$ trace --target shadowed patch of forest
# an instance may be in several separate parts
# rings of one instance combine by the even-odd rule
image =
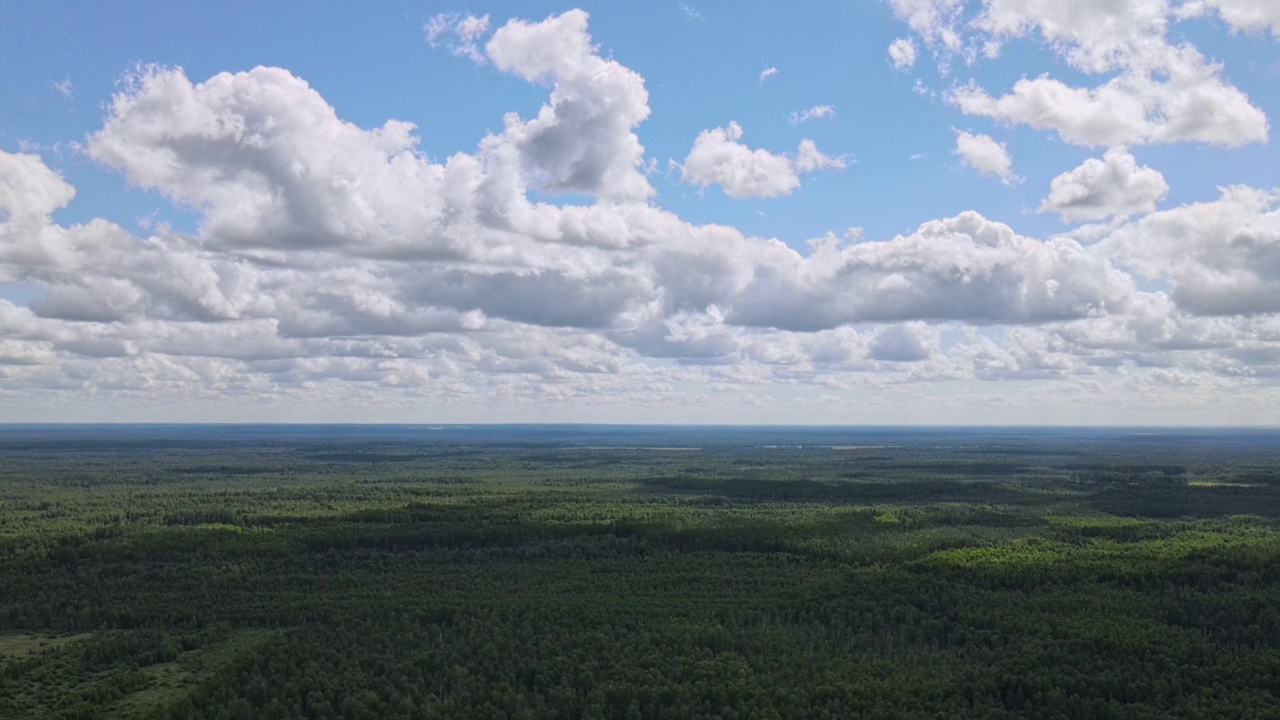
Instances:
[[[0,718],[900,718],[1280,718],[1280,433],[1257,431],[902,430],[833,428],[365,427],[0,426]]]

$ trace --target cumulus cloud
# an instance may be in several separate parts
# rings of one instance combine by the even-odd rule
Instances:
[[[1191,3],[1172,8],[1167,0],[1119,0],[1115,2],[1056,2],[1052,0],[984,0],[972,13],[966,4],[950,0],[889,0],[893,11],[937,51],[943,70],[949,69],[951,57],[962,57],[967,64],[998,57],[1001,44],[1012,39],[1038,37],[1076,71],[1091,75],[1111,75],[1096,86],[1075,86],[1047,74],[1018,80],[1008,93],[994,95],[973,81],[948,93],[948,99],[964,113],[1053,131],[1069,143],[1104,147],[1190,141],[1232,147],[1267,141],[1269,127],[1266,115],[1246,95],[1223,78],[1221,65],[1207,61],[1191,43],[1172,44],[1167,35],[1171,20],[1215,9],[1235,28],[1258,29],[1270,26],[1275,11],[1248,0],[1219,0]]]
[[[434,161],[425,154],[414,126],[393,119],[373,128],[353,125],[302,79],[275,67],[191,79],[179,68],[143,67],[126,77],[85,147],[88,156],[135,185],[191,209],[200,220],[190,235],[159,224],[139,235],[103,218],[68,226],[55,221],[76,190],[37,155],[0,152],[0,282],[37,288],[29,304],[0,299],[0,403],[15,417],[46,417],[91,396],[109,420],[133,403],[139,419],[154,418],[158,399],[179,408],[305,406],[308,412],[366,406],[403,409],[399,418],[481,419],[499,405],[514,419],[547,420],[549,408],[572,408],[572,419],[618,419],[617,412],[682,407],[690,419],[757,418],[749,402],[779,413],[764,397],[782,387],[837,413],[854,397],[889,407],[912,398],[900,385],[941,380],[1046,379],[1085,399],[1144,398],[1160,382],[1231,399],[1260,418],[1274,409],[1274,388],[1239,384],[1280,375],[1280,234],[1277,192],[1232,186],[1216,200],[1152,212],[1164,182],[1120,147],[1055,179],[1043,209],[1074,219],[1136,215],[1081,238],[1031,238],[973,211],[930,222],[890,239],[819,237],[803,251],[723,225],[690,223],[655,205],[637,132],[650,110],[643,78],[594,46],[584,13],[575,11],[537,21],[512,21],[491,32],[450,15],[435,42],[452,54],[458,37],[471,36],[488,69],[526,79],[547,94],[533,118],[511,116],[470,150]],[[789,155],[746,147],[737,123],[701,133],[681,168],[686,180],[743,198],[794,192],[803,173],[847,165],[806,139]],[[933,53],[967,48],[961,2],[894,1]],[[974,134],[969,162],[998,176],[1013,178],[1004,147]],[[924,407],[962,420],[982,398],[930,394]]]
[[[1265,31],[1269,29],[1273,36],[1280,39],[1280,6],[1269,0],[1192,0],[1180,6],[1176,11],[1183,17],[1189,17],[1211,11],[1216,13],[1234,30],[1249,32]]]
[[[1095,221],[1117,216],[1151,213],[1155,210],[1156,203],[1168,194],[1169,188],[1162,174],[1153,168],[1138,165],[1136,159],[1124,148],[1114,148],[1107,151],[1102,159],[1091,158],[1076,168],[1052,179],[1050,192],[1040,205],[1039,212],[1056,212],[1064,222]]]
[[[735,122],[730,122],[727,127],[702,131],[697,137],[688,155],[680,166],[683,180],[704,187],[717,184],[731,198],[774,197],[789,194],[801,185],[799,175],[821,169],[840,169],[846,166],[845,160],[825,156],[810,139],[802,141],[794,157],[774,154],[762,149],[752,149],[739,142],[743,135],[743,129]]]
[[[1093,0],[1066,3],[1049,0],[984,0],[981,13],[973,20],[974,27],[987,33],[997,41],[1037,34],[1076,68],[1091,73],[1159,63],[1167,48],[1164,36],[1167,27],[1169,8],[1167,0],[1115,0],[1108,2]]]
[[[798,173],[806,173],[824,169],[843,169],[848,165],[845,157],[831,157],[820,152],[812,140],[804,139],[800,143],[792,163]]]
[[[906,323],[887,327],[878,332],[870,343],[869,355],[871,359],[889,362],[916,362],[928,359],[937,352],[940,342],[939,334],[936,329],[920,323]]]
[[[11,310],[8,323],[29,338],[6,350],[11,361],[52,362],[58,354],[112,360],[93,382],[125,392],[163,389],[203,393],[215,377],[224,393],[340,382],[460,390],[454,379],[476,373],[581,379],[581,373],[628,373],[640,357],[667,357],[687,362],[800,368],[835,363],[855,370],[860,362],[916,365],[939,352],[937,332],[922,324],[865,335],[846,330],[849,324],[924,319],[987,323],[1067,319],[1107,314],[1124,308],[1133,291],[1124,278],[1069,239],[1039,243],[973,214],[924,225],[916,233],[884,242],[816,241],[807,257],[775,242],[747,238],[730,228],[692,226],[651,207],[604,205],[611,234],[626,237],[598,244],[588,242],[594,220],[580,208],[543,207],[546,216],[521,231],[546,233],[529,243],[521,259],[464,262],[362,258],[353,247],[320,248],[305,262],[268,265],[245,260],[236,246],[206,249],[197,240],[171,234],[139,239],[108,222],[63,229],[36,215],[69,261],[40,277],[46,292],[29,310]],[[70,189],[36,160],[0,156],[15,171],[14,198],[49,197],[26,207],[50,211],[70,199]],[[944,364],[915,373],[942,373]]]
[[[1241,186],[1223,188],[1216,201],[1191,204],[1149,215],[1118,230],[1102,243],[1101,249],[1147,278],[1168,280],[1172,286],[1171,296],[1180,308],[1197,315],[1226,315],[1280,312],[1280,194]]]
[[[1012,159],[1005,145],[984,134],[973,134],[957,130],[955,154],[959,156],[964,163],[982,174],[994,175],[1007,185],[1019,179],[1012,171]]]
[[[600,56],[587,31],[588,17],[584,11],[573,10],[534,24],[514,19],[495,32],[485,49],[495,67],[531,80],[549,80],[554,82],[549,102],[542,107],[537,117],[526,122],[509,114],[504,135],[520,151],[534,186],[549,192],[583,192],[614,201],[642,201],[654,193],[641,170],[644,149],[632,129],[649,116],[648,96],[642,76],[617,62]]]
[[[905,69],[914,65],[917,58],[917,50],[915,44],[910,39],[904,38],[898,38],[893,41],[888,48],[888,53],[896,69]]]
[[[967,114],[1054,131],[1066,142],[1087,146],[1133,145],[1195,141],[1232,148],[1268,140],[1268,118],[1242,91],[1222,81],[1220,65],[1207,64],[1195,48],[1185,47],[1170,51],[1169,60],[1158,72],[1124,73],[1095,88],[1073,87],[1046,75],[1017,81],[1009,94],[994,98],[974,83],[951,91],[948,99]]]
[[[104,127],[88,139],[89,157],[122,172],[133,185],[160,192],[177,203],[202,210],[202,230],[216,241],[228,245],[286,248],[312,248],[358,243],[386,224],[430,227],[438,221],[440,204],[431,202],[444,178],[444,169],[430,167],[417,156],[411,124],[393,121],[369,132],[339,119],[331,107],[301,79],[277,68],[260,68],[237,74],[224,73],[194,85],[180,69],[147,67],[126,79],[124,89],[113,98]],[[407,188],[430,190],[422,203],[405,203]]]
[[[653,193],[642,171],[643,149],[632,129],[649,113],[643,80],[631,70],[599,56],[586,35],[586,14],[574,12],[539,23],[512,22],[495,33],[486,50],[497,68],[534,80],[552,80],[551,100],[528,122],[509,114],[503,134],[484,139],[476,155],[457,154],[438,165],[420,155],[411,124],[394,120],[368,131],[341,120],[331,106],[304,81],[279,68],[263,68],[192,83],[180,69],[146,67],[129,77],[110,105],[104,127],[88,139],[88,153],[93,159],[122,172],[133,185],[158,191],[175,202],[202,210],[201,231],[219,245],[269,250],[347,248],[359,254],[434,257],[474,256],[487,246],[481,235],[496,243],[504,225],[538,216],[538,210],[523,200],[527,187],[547,193],[582,192],[614,202],[636,202]]]
[[[75,189],[60,176],[45,165],[39,156],[31,154],[13,154],[0,152],[0,282],[20,281],[37,270],[47,270],[62,267],[68,263],[68,250],[61,241],[62,230],[50,224],[49,215],[67,205],[75,195]]]
[[[777,75],[779,71],[776,67],[771,66],[766,68],[759,74],[758,81],[761,85],[770,78]]]
[[[56,210],[66,206],[75,197],[75,189],[57,173],[47,167],[38,155],[20,153],[16,154],[0,152],[0,207],[6,211],[2,227],[15,230],[40,224]]]
[[[964,320],[977,323],[1032,322],[1100,315],[1124,308],[1135,290],[1130,280],[1102,257],[1066,237],[1043,242],[1015,234],[1008,226],[989,220],[971,211],[952,218],[924,223],[913,233],[887,241],[844,244],[832,236],[816,242],[809,258],[756,266],[751,280],[729,307],[726,317],[732,323],[797,330],[825,329],[848,323],[914,320]]]
[[[938,44],[952,51],[960,50],[962,43],[962,38],[956,27],[963,4],[963,0],[888,0],[891,8],[895,15],[906,22],[912,30],[918,33],[930,44]]]

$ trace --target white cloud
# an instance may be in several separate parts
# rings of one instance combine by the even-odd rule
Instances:
[[[749,239],[727,227],[692,227],[652,207],[599,205],[589,210],[607,215],[595,220],[582,208],[541,206],[521,233],[545,233],[518,246],[522,255],[461,263],[360,256],[358,247],[330,246],[275,266],[243,261],[235,247],[204,249],[197,240],[169,234],[140,241],[108,222],[66,229],[46,225],[68,260],[54,271],[38,276],[46,291],[24,320],[24,344],[9,356],[53,360],[50,351],[116,362],[90,374],[101,387],[135,388],[144,375],[150,392],[195,392],[215,374],[229,387],[314,387],[317,381],[413,383],[457,373],[535,374],[551,380],[598,372],[620,373],[638,361],[627,353],[701,361],[763,363],[776,370],[815,363],[918,362],[937,336],[922,326],[883,330],[873,339],[836,331],[848,323],[926,319],[990,322],[1082,317],[1122,309],[1133,291],[1123,278],[1068,239],[1041,244],[972,214],[922,226],[918,233],[886,242],[817,241],[807,258],[775,242]],[[14,184],[22,198],[43,187],[55,188],[41,210],[69,200],[70,191],[38,163],[0,156],[25,170]],[[590,243],[592,223],[610,227],[611,243]],[[758,328],[771,328],[792,335],[764,336]],[[296,135],[325,129],[294,127]],[[462,226],[445,232],[480,233]]]
[[[202,210],[202,230],[219,244],[276,248],[318,248],[369,241],[420,246],[412,227],[428,229],[440,222],[442,189],[447,169],[427,164],[415,152],[416,141],[409,123],[391,121],[370,132],[340,120],[330,106],[303,81],[278,68],[258,68],[242,74],[222,73],[200,84],[192,84],[181,71],[151,67],[127,79],[124,90],[113,98],[104,127],[88,139],[87,150],[92,159],[123,172],[131,184],[158,191],[175,202]],[[406,202],[414,190],[426,190],[425,202]],[[389,225],[404,234],[374,232]]]
[[[719,185],[728,196],[737,199],[756,197],[775,197],[788,194],[800,186],[800,181],[790,158],[760,149],[753,150],[738,142],[744,133],[736,122],[730,122],[727,128],[718,128],[702,131],[695,140],[690,152],[681,165],[681,174],[684,181],[704,186]]]
[[[887,241],[844,244],[832,236],[815,243],[811,255],[800,262],[775,261],[755,267],[750,284],[731,302],[720,302],[730,323],[798,330],[828,329],[847,323],[900,321],[918,319],[981,322],[1033,322],[1101,315],[1124,309],[1133,294],[1133,283],[1104,259],[1070,239],[1058,238],[1044,243],[1015,234],[1008,226],[988,220],[977,213],[967,212],[955,217],[922,224],[914,233]]]
[[[937,352],[940,344],[940,334],[937,329],[918,322],[914,322],[886,327],[876,334],[869,347],[869,358],[887,362],[916,362],[928,359]]]
[[[896,16],[903,20],[930,44],[939,44],[949,50],[956,51],[961,48],[962,40],[956,28],[960,13],[963,9],[963,0],[887,0]]]
[[[947,98],[965,113],[1056,132],[1069,143],[1090,146],[1142,145],[1155,143],[1198,142],[1231,147],[1268,140],[1268,123],[1265,113],[1241,91],[1222,78],[1222,66],[1208,61],[1191,43],[1171,44],[1167,35],[1171,19],[1207,11],[1209,3],[1190,3],[1171,9],[1168,0],[1080,0],[1072,3],[1053,0],[985,0],[966,16],[967,5],[949,0],[888,0],[895,13],[934,48],[945,73],[953,57],[961,56],[967,64],[998,57],[1002,42],[1036,35],[1074,69],[1092,75],[1111,75],[1096,86],[1073,86],[1047,74],[1018,80],[1007,94],[993,95],[972,81],[949,93]],[[1233,27],[1257,29],[1268,26],[1272,16],[1248,0],[1214,0]]]
[[[1153,168],[1137,165],[1136,159],[1125,148],[1114,148],[1107,151],[1101,160],[1092,157],[1076,168],[1052,179],[1050,194],[1040,205],[1039,212],[1056,212],[1064,222],[1092,221],[1102,220],[1115,216],[1153,213],[1157,202],[1167,196],[1169,188],[1162,174]]]
[[[818,105],[800,112],[793,111],[789,117],[790,124],[797,124],[807,122],[811,120],[834,117],[834,109],[828,105]]]
[[[65,78],[63,80],[51,83],[51,87],[64,98],[69,100],[74,98],[74,87],[70,78]]]
[[[910,39],[904,38],[898,38],[893,41],[888,48],[888,53],[896,69],[903,69],[911,67],[915,64],[917,57],[917,50],[915,44]]]
[[[1043,75],[1033,79],[1024,78],[1015,83],[1011,93],[995,99],[973,83],[950,92],[949,99],[965,113],[1057,132],[1067,142],[1087,146],[1107,146],[1196,141],[1230,148],[1268,140],[1268,118],[1240,90],[1224,83],[1220,76],[1221,66],[1205,64],[1201,54],[1187,46],[1173,52],[1169,63],[1161,69],[1162,79],[1147,73],[1124,73],[1096,88],[1072,87]]]
[[[510,114],[503,134],[484,139],[477,155],[458,154],[437,165],[419,155],[412,125],[394,120],[368,131],[346,122],[305,82],[280,69],[262,68],[192,84],[179,69],[144,68],[113,98],[105,126],[89,138],[88,152],[95,160],[122,171],[130,182],[202,211],[201,231],[221,245],[268,250],[347,247],[364,255],[473,256],[486,252],[486,241],[474,235],[505,231],[503,225],[547,214],[523,200],[527,186],[549,193],[577,191],[617,202],[644,200],[653,192],[642,171],[643,149],[631,128],[648,116],[647,95],[639,75],[596,54],[585,31],[586,14],[570,13],[539,24],[510,23],[496,33],[487,48],[496,67],[532,79],[554,79],[550,101],[527,123]],[[503,240],[491,235],[489,245]]]
[[[433,17],[424,27],[429,45],[434,48],[444,46],[456,57],[465,57],[479,64],[484,64],[485,58],[478,46],[478,40],[488,32],[490,22],[487,14],[483,16],[463,15],[456,13],[441,13]]]
[[[127,78],[86,147],[89,156],[134,184],[189,208],[200,220],[192,235],[157,224],[140,237],[102,218],[64,227],[52,218],[75,197],[75,189],[34,154],[0,153],[0,283],[19,282],[39,290],[26,308],[0,298],[0,402],[14,418],[81,417],[99,407],[107,419],[179,418],[196,406],[274,419],[270,408],[306,406],[309,418],[352,419],[351,408],[378,407],[379,419],[480,419],[497,406],[511,419],[668,419],[675,407],[689,420],[766,419],[813,401],[836,421],[911,419],[904,411],[963,421],[978,406],[987,420],[1024,420],[1027,403],[1045,402],[1057,418],[1099,418],[1110,403],[1149,421],[1170,403],[1227,401],[1245,417],[1272,417],[1280,368],[1280,193],[1231,187],[1217,200],[1147,214],[1164,191],[1162,178],[1119,147],[1055,179],[1043,209],[1077,219],[1136,214],[1135,220],[1041,241],[970,211],[924,224],[890,239],[823,236],[803,251],[723,225],[694,225],[653,204],[637,129],[650,111],[643,78],[595,48],[583,13],[570,12],[539,22],[512,22],[495,31],[483,49],[487,64],[545,87],[546,101],[531,120],[513,116],[473,149],[436,161],[424,156],[414,127],[394,120],[370,129],[349,123],[314,89],[287,71],[265,67],[192,82],[181,69],[145,68]],[[685,180],[745,197],[792,193],[803,173],[846,165],[805,140],[789,155],[744,146],[740,126],[700,133],[682,167]],[[895,2],[928,35],[930,52],[949,52],[945,32],[968,31],[957,3]],[[990,138],[968,133],[972,146],[960,156],[980,169],[1012,180],[1007,150]],[[1051,383],[1020,395],[973,389],[970,380],[1036,379]],[[1175,383],[1182,389],[1174,399],[1153,399],[1151,389]],[[457,16],[435,38],[452,52]],[[540,193],[585,193],[545,202]],[[1081,66],[1110,55],[1082,53]],[[1094,47],[1111,42],[1100,28]]]
[[[682,15],[686,20],[694,22],[705,22],[704,16],[696,9],[685,3],[681,3],[678,5]]]
[[[776,155],[762,149],[753,150],[740,142],[744,130],[735,122],[730,122],[727,128],[718,128],[702,131],[695,140],[689,154],[680,166],[683,180],[704,187],[717,184],[731,198],[774,197],[789,194],[800,186],[799,175],[821,169],[840,169],[845,167],[845,160],[825,156],[810,139],[802,141],[794,158],[783,155]]]
[[[1160,62],[1168,47],[1164,37],[1169,9],[1167,0],[1077,0],[1073,2],[1058,2],[1054,0],[984,0],[982,13],[972,21],[974,26],[998,40],[1023,37],[1036,31],[1048,45],[1056,50],[1073,66],[1090,73],[1129,68],[1141,68]]]
[[[1269,192],[1241,186],[1223,188],[1219,200],[1192,204],[1148,215],[1120,229],[1101,243],[1098,249],[1151,279],[1166,279],[1172,286],[1172,299],[1187,312],[1200,315],[1224,315],[1280,312],[1280,192]]]
[[[758,81],[761,85],[770,78],[777,75],[779,72],[776,67],[771,66],[765,69],[759,74]]]
[[[815,143],[811,140],[805,139],[799,143],[793,164],[798,173],[807,173],[823,169],[844,169],[847,165],[846,157],[829,157],[818,150]]]
[[[69,253],[62,240],[65,232],[50,223],[49,215],[71,202],[76,190],[59,175],[48,168],[38,155],[0,153],[0,283],[19,281],[36,271],[60,268],[67,264]]]
[[[1280,6],[1272,0],[1191,0],[1178,8],[1178,13],[1185,18],[1211,11],[1215,12],[1233,29],[1239,31],[1252,32],[1269,30],[1276,38],[1280,38]]]
[[[617,62],[601,58],[587,31],[588,14],[576,9],[538,23],[513,20],[494,33],[485,50],[497,68],[531,80],[554,79],[550,102],[542,107],[537,117],[524,123],[509,114],[504,135],[520,152],[533,184],[546,192],[578,191],[615,201],[642,201],[654,193],[641,170],[644,149],[632,129],[649,116],[648,96],[642,76]]]
[[[50,214],[68,204],[75,196],[75,189],[57,173],[47,167],[38,155],[0,152],[0,207],[7,212],[0,220],[4,229],[25,229],[45,222]]]
[[[1012,160],[1005,145],[984,134],[973,134],[962,131],[956,131],[956,146],[954,153],[960,157],[964,163],[981,173],[994,175],[1007,185],[1020,179],[1012,172]]]

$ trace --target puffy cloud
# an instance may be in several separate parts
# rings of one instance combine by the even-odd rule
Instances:
[[[1275,37],[1280,38],[1280,6],[1270,0],[1191,0],[1178,8],[1178,13],[1185,17],[1200,14],[1211,10],[1217,13],[1232,29],[1249,32],[1269,30]]]
[[[805,139],[799,143],[793,164],[797,172],[806,173],[824,169],[844,169],[847,161],[842,157],[830,157],[820,152],[812,140]]]
[[[984,0],[982,13],[973,21],[976,27],[989,33],[998,40],[1023,36],[1038,31],[1044,41],[1061,53],[1071,65],[1090,73],[1140,66],[1159,59],[1167,48],[1164,37],[1169,9],[1167,0],[1077,0],[1073,2],[1058,2],[1054,0]]]
[[[952,51],[960,50],[962,42],[961,36],[955,28],[959,15],[963,8],[963,0],[887,0],[895,15],[906,22],[915,31],[931,44],[939,44]]]
[[[807,258],[774,241],[750,239],[729,228],[691,226],[651,207],[604,205],[589,208],[543,208],[555,222],[523,248],[531,253],[517,264],[494,260],[484,264],[359,257],[354,248],[333,248],[306,261],[274,266],[244,261],[234,247],[205,249],[197,240],[167,233],[140,241],[109,222],[60,229],[57,237],[72,264],[41,276],[46,293],[28,311],[12,309],[3,317],[11,334],[29,339],[6,351],[11,361],[53,362],[58,355],[112,360],[104,371],[85,371],[84,380],[115,391],[204,393],[211,382],[229,392],[274,392],[322,382],[438,384],[433,378],[479,373],[569,379],[591,372],[651,374],[638,364],[643,356],[702,363],[732,362],[744,369],[757,362],[784,373],[833,363],[854,371],[864,363],[915,364],[936,354],[938,333],[923,324],[862,336],[841,326],[922,318],[980,322],[1021,322],[1099,314],[1122,308],[1132,290],[1104,264],[1067,239],[1040,244],[972,214],[926,225],[910,237],[842,246],[833,239],[818,240]],[[588,225],[603,223],[624,240],[592,245]],[[35,166],[30,176],[47,181],[51,175]],[[913,370],[917,379],[941,370]]]
[[[840,169],[845,167],[845,161],[822,154],[811,140],[802,141],[794,158],[783,155],[776,155],[762,149],[753,150],[740,142],[744,130],[735,122],[730,122],[727,128],[718,128],[702,131],[697,137],[688,155],[680,167],[683,180],[702,186],[719,185],[729,197],[737,199],[756,197],[775,197],[789,194],[800,186],[799,174],[825,169]]]
[[[1246,94],[1221,80],[1221,66],[1208,64],[1196,49],[1187,46],[1168,52],[1168,62],[1156,72],[1133,72],[1122,74],[1095,88],[1072,87],[1047,75],[1016,81],[1010,93],[995,99],[973,83],[950,92],[949,100],[967,114],[1056,131],[1067,142],[1087,146],[1107,146],[1196,141],[1230,148],[1268,140],[1268,122],[1264,113],[1252,104]]]
[[[495,67],[529,78],[553,80],[550,102],[527,123],[510,114],[503,135],[486,137],[476,155],[458,154],[437,165],[419,154],[412,124],[394,121],[369,131],[346,122],[304,81],[279,68],[258,68],[193,84],[181,70],[148,67],[133,75],[112,101],[104,127],[89,138],[88,153],[99,162],[122,171],[131,184],[158,191],[178,203],[201,209],[202,233],[221,246],[281,250],[346,248],[367,256],[465,257],[507,242],[511,224],[536,219],[539,211],[523,198],[530,185],[546,192],[582,191],[615,202],[642,200],[653,192],[640,168],[644,151],[631,128],[649,114],[642,78],[617,63],[599,58],[586,33],[586,14],[574,12],[539,23],[511,22],[496,32],[487,48]]]
[[[758,81],[761,85],[770,78],[778,74],[778,68],[771,66],[766,68],[759,74]]]
[[[127,79],[124,90],[113,98],[104,127],[88,139],[88,154],[97,161],[121,171],[132,184],[157,191],[176,202],[202,210],[202,231],[224,245],[278,248],[318,248],[381,242],[425,246],[419,228],[429,229],[441,223],[447,168],[429,164],[416,153],[411,124],[390,120],[382,127],[368,132],[340,120],[331,106],[302,80],[281,69],[260,67],[242,74],[223,73],[193,85],[182,71],[150,67]]]
[[[5,366],[39,366],[47,363],[54,358],[46,343],[34,343],[17,341],[3,337],[0,341],[0,370]]]
[[[899,69],[909,68],[915,64],[917,57],[917,50],[915,44],[910,39],[904,38],[898,38],[893,41],[888,48],[888,53],[895,67]]]
[[[1169,188],[1162,174],[1153,168],[1138,165],[1133,155],[1123,148],[1111,148],[1102,159],[1090,158],[1076,168],[1052,179],[1050,194],[1040,205],[1039,212],[1055,212],[1066,222],[1091,221],[1101,220],[1114,216],[1126,216],[1153,212],[1157,202],[1167,195]]]
[[[6,226],[39,224],[56,210],[66,206],[75,197],[75,190],[58,174],[46,166],[38,155],[0,153],[0,209],[5,213],[0,219]]]
[[[762,149],[752,150],[739,142],[744,132],[736,122],[730,122],[728,127],[702,131],[695,140],[693,147],[681,166],[682,177],[687,182],[693,182],[705,187],[713,184],[720,185],[730,197],[741,199],[751,197],[772,197],[788,194],[799,186],[800,182],[788,157],[774,154]]]
[[[48,339],[49,334],[42,324],[27,308],[18,306],[8,300],[0,299],[0,336],[28,340],[41,340]]]
[[[578,9],[535,23],[512,20],[495,32],[485,49],[496,67],[531,80],[550,80],[554,83],[549,103],[542,107],[537,117],[524,123],[510,114],[504,135],[519,149],[534,185],[547,192],[581,192],[615,201],[642,201],[654,193],[641,170],[644,149],[632,129],[649,116],[648,97],[642,76],[617,62],[601,58],[587,31],[588,14]]]
[[[691,419],[762,418],[800,396],[828,409],[908,403],[958,419],[989,400],[903,387],[935,380],[1046,379],[1054,392],[1103,403],[1166,383],[1232,398],[1264,418],[1280,368],[1276,192],[1229,187],[1217,201],[1157,212],[1124,224],[1041,241],[968,211],[887,240],[818,238],[804,252],[721,225],[694,225],[654,205],[636,129],[649,112],[643,79],[593,46],[584,13],[572,12],[535,22],[512,21],[493,33],[482,50],[488,66],[544,86],[548,97],[533,119],[512,116],[474,149],[436,161],[424,156],[412,125],[392,120],[371,130],[346,122],[312,87],[283,69],[264,68],[192,82],[181,69],[143,68],[126,79],[86,147],[91,158],[200,215],[193,236],[159,225],[144,238],[104,219],[64,227],[51,219],[76,191],[35,155],[0,153],[0,281],[39,288],[28,308],[0,298],[0,403],[16,417],[49,417],[70,407],[110,409],[100,419],[149,419],[168,400],[175,418],[197,405],[262,409],[293,406],[350,420],[349,407],[373,406],[412,420],[427,406],[442,419],[476,420],[500,406],[514,419],[603,419],[664,419],[677,406]],[[700,134],[682,169],[687,180],[749,197],[792,192],[803,173],[846,165],[805,140],[789,156],[750,149],[734,123]],[[1150,211],[1159,175],[1117,148],[1056,180],[1044,209],[1079,218]],[[935,54],[966,51],[960,2],[895,1]],[[456,39],[490,37],[480,18],[449,17],[434,40],[451,53]],[[1012,177],[1008,161],[974,152],[992,173]],[[1017,24],[981,31],[1000,38],[1034,31]],[[556,204],[538,200],[538,193],[585,193]],[[1151,278],[1156,290],[1138,291],[1128,271]],[[1082,43],[1055,29],[1064,50]]]
[[[13,154],[0,152],[0,282],[12,282],[37,270],[60,267],[68,262],[64,244],[60,242],[62,230],[49,224],[49,215],[68,204],[75,197],[75,189],[59,175],[45,166],[39,156],[28,154]]]
[[[1012,160],[1005,145],[996,141],[988,135],[957,131],[955,154],[959,156],[964,163],[981,173],[994,175],[1007,185],[1019,179],[1012,171]]]
[[[1280,205],[1280,194],[1242,186],[1223,188],[1219,200],[1192,204],[1148,215],[1120,229],[1102,243],[1099,249],[1148,278],[1166,278],[1172,286],[1172,298],[1180,308],[1198,315],[1224,315],[1280,312]]]
[[[939,344],[939,333],[934,329],[921,323],[908,323],[900,325],[890,326],[881,330],[870,343],[869,355],[872,359],[889,362],[915,362],[928,359],[937,351]]]
[[[949,93],[947,98],[965,113],[1053,131],[1068,142],[1089,146],[1110,146],[1193,141],[1230,147],[1267,141],[1267,116],[1242,92],[1223,79],[1221,65],[1208,62],[1192,44],[1172,45],[1167,36],[1170,19],[1205,11],[1211,4],[1218,8],[1219,0],[1185,4],[1174,10],[1167,0],[1082,0],[1070,3],[1051,0],[985,0],[966,18],[967,5],[949,0],[888,0],[894,12],[938,51],[944,71],[953,55],[962,54],[969,64],[980,57],[997,58],[1002,42],[1036,35],[1075,69],[1090,74],[1114,74],[1096,87],[1073,86],[1046,74],[1017,81],[1008,93],[996,97],[972,82]],[[1269,25],[1273,11],[1248,0],[1221,0],[1219,10],[1234,27],[1257,29]]]
[[[815,330],[862,322],[886,322],[919,319],[996,323],[1040,322],[1106,314],[1125,308],[1134,291],[1131,280],[1104,259],[1070,239],[1059,238],[1043,242],[1017,235],[1008,226],[988,220],[975,212],[967,212],[953,218],[923,224],[915,233],[881,242],[862,242],[842,246],[834,237],[815,243],[813,253],[802,261],[776,262],[756,267],[751,282],[728,307],[727,318],[730,323],[795,330]]]

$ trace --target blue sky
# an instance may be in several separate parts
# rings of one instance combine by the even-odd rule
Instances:
[[[810,2],[801,13],[774,3],[381,3],[369,6],[231,2],[199,7],[158,2],[9,4],[0,31],[0,177],[9,187],[0,256],[0,395],[15,420],[150,419],[348,419],[431,422],[484,420],[1274,424],[1280,359],[1280,239],[1271,120],[1280,110],[1280,11],[1265,0]],[[564,229],[583,221],[593,228],[584,238]],[[248,141],[256,122],[270,147]]]

